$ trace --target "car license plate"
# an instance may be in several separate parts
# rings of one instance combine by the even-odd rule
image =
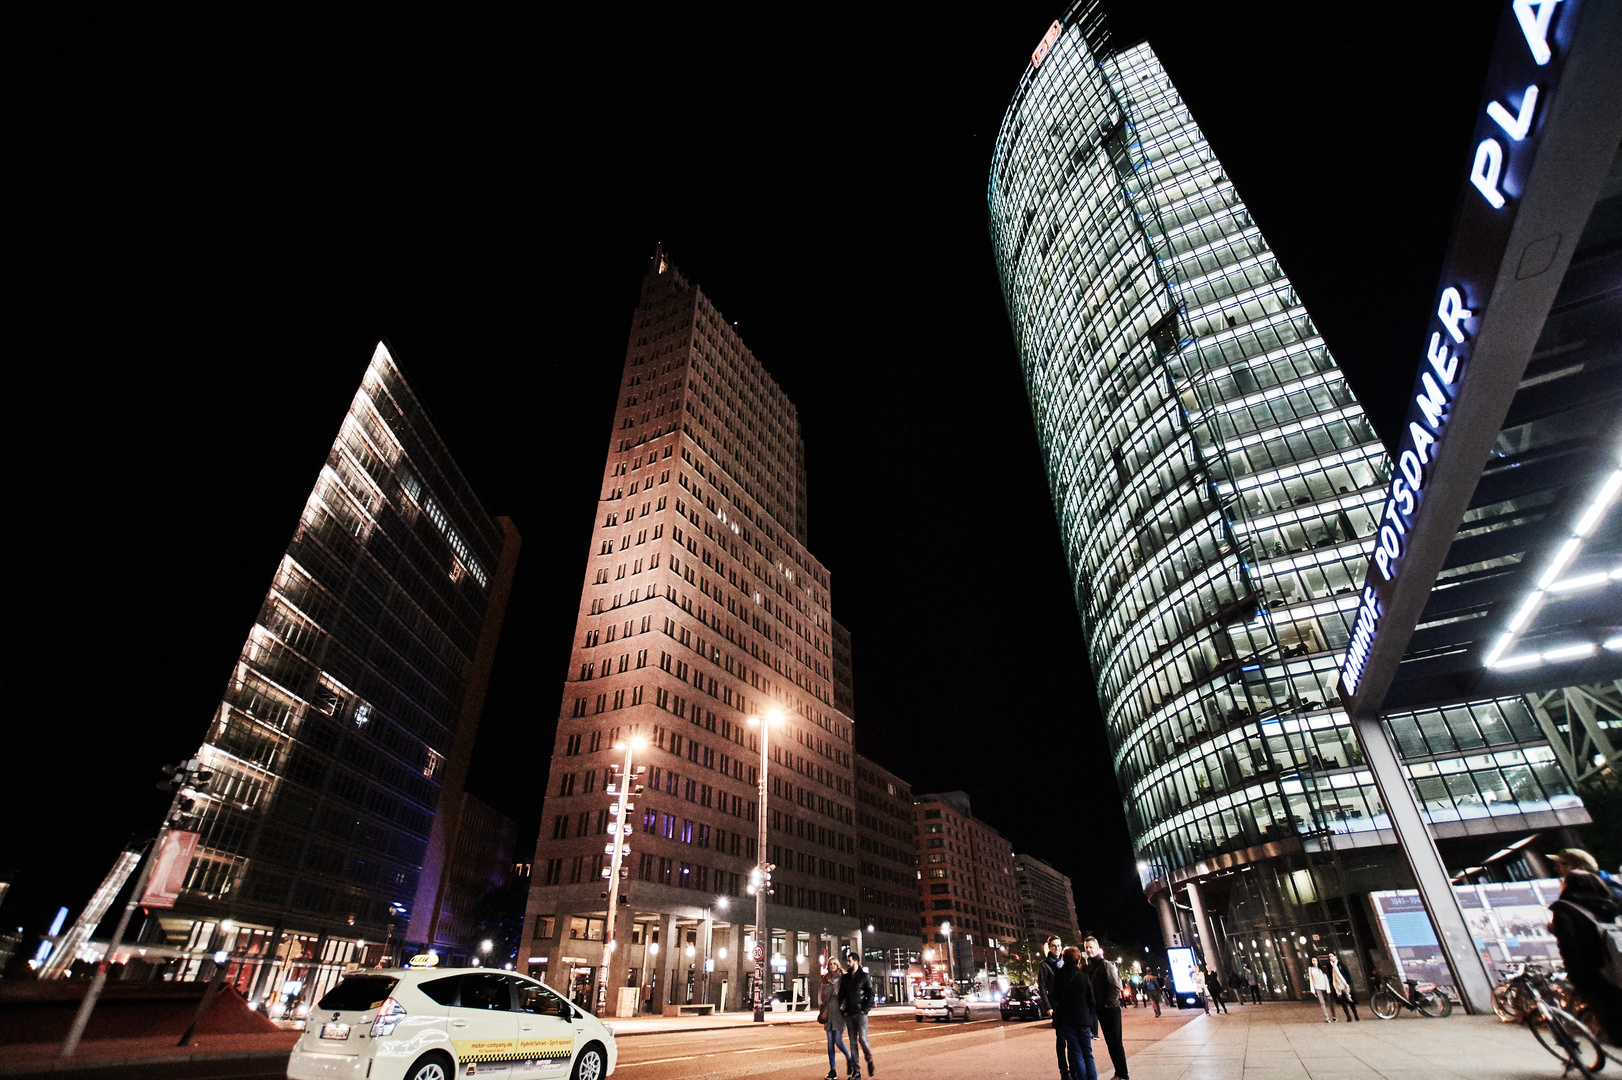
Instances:
[[[351,1029],[349,1024],[339,1023],[327,1023],[321,1027],[320,1038],[327,1040],[347,1040]]]

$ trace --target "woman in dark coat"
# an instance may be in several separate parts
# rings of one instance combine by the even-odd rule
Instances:
[[[1061,1080],[1098,1080],[1091,1044],[1096,1007],[1091,982],[1083,967],[1081,950],[1071,946],[1063,951],[1064,964],[1053,977],[1050,990]]]
[[[1604,923],[1616,920],[1622,909],[1603,880],[1593,873],[1580,869],[1569,869],[1565,874],[1561,897],[1551,905],[1551,931],[1557,940],[1568,978],[1591,1009],[1594,1018],[1603,1031],[1597,1033],[1609,1044],[1618,1045],[1622,1035],[1622,989],[1613,984],[1600,973],[1606,962],[1605,946],[1590,916]]]

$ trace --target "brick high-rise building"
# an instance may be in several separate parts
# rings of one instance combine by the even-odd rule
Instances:
[[[864,929],[864,958],[882,996],[891,1001],[904,1001],[907,971],[920,958],[918,874],[913,798],[909,783],[858,753],[855,759],[858,914]]]
[[[1076,941],[1080,935],[1071,879],[1041,860],[1029,855],[1015,854],[1014,861],[1021,928],[1026,935],[1035,936],[1059,935],[1067,944]]]
[[[756,859],[759,745],[748,718],[780,709],[785,721],[770,734],[768,859],[776,865],[769,914],[773,988],[815,993],[816,954],[855,943],[857,880],[851,719],[836,707],[829,573],[807,550],[804,450],[796,408],[706,296],[656,250],[633,319],[566,677],[519,965],[586,1003],[605,954],[610,796],[603,790],[621,740],[647,739],[634,760],[647,786],[628,817],[631,833],[607,983],[610,1012],[617,1008],[620,987],[637,986],[643,1009],[700,1001],[740,1009],[753,987],[754,902],[744,891]]]
[[[940,945],[948,941],[940,926],[948,922],[959,980],[970,978],[982,967],[993,973],[1000,969],[1003,956],[998,949],[1021,934],[1012,845],[994,829],[973,816],[968,795],[961,791],[919,795],[915,799],[918,826],[917,847],[920,863],[921,928],[926,940]]]

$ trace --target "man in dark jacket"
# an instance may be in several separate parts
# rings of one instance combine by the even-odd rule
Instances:
[[[847,1038],[847,1077],[861,1076],[857,1061],[858,1044],[865,1058],[869,1077],[873,1076],[876,1071],[868,1036],[868,1013],[874,1002],[875,992],[871,976],[860,965],[858,957],[854,953],[847,955],[847,971],[840,981],[837,1003],[845,1019]]]
[[[1037,990],[1043,1012],[1050,1015],[1052,1011],[1052,1005],[1050,997],[1050,989],[1053,978],[1062,967],[1061,944],[1058,936],[1050,936],[1045,943],[1045,954],[1037,969]]]
[[[1557,941],[1568,979],[1591,1009],[1602,1030],[1602,1039],[1613,1046],[1622,1044],[1622,988],[1614,984],[1604,973],[1609,957],[1602,929],[1595,923],[1606,924],[1614,922],[1622,910],[1606,882],[1593,872],[1573,866],[1562,868],[1563,887],[1560,898],[1550,905],[1551,917],[1550,929]]]
[[[1114,964],[1104,958],[1100,944],[1094,936],[1088,936],[1084,942],[1087,953],[1086,970],[1091,983],[1096,1010],[1096,1019],[1092,1029],[1103,1036],[1117,1080],[1129,1080],[1127,1062],[1122,1035],[1121,986],[1119,975]]]
[[[1053,1020],[1057,1038],[1058,1060],[1061,1080],[1097,1080],[1097,1071],[1092,1052],[1091,1042],[1096,1019],[1096,1007],[1092,983],[1082,965],[1080,950],[1070,947],[1063,952],[1063,965],[1054,974],[1050,987],[1054,1009]]]

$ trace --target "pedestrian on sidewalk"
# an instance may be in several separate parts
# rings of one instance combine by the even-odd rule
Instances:
[[[1329,1000],[1329,995],[1332,991],[1332,983],[1327,968],[1327,958],[1313,958],[1309,963],[1308,969],[1309,987],[1317,998],[1323,1013],[1325,1023],[1335,1022],[1336,1018]]]
[[[1144,987],[1146,995],[1154,1011],[1154,1015],[1158,1018],[1161,1014],[1161,991],[1155,973],[1152,971],[1146,974],[1144,981]]]
[[[846,959],[846,974],[840,979],[837,1003],[845,1021],[847,1042],[847,1077],[860,1077],[856,1053],[859,1048],[866,1059],[868,1077],[875,1075],[876,1070],[868,1037],[868,1014],[874,1003],[875,991],[871,976],[861,966],[857,955],[851,952]]]
[[[1331,958],[1331,974],[1333,987],[1348,1021],[1360,1021],[1355,992],[1350,984],[1350,973],[1342,957],[1336,955]]]
[[[1253,1004],[1260,1004],[1260,983],[1258,978],[1253,970],[1247,970],[1246,979]]]
[[[1191,974],[1192,980],[1194,984],[1196,996],[1202,1006],[1203,1011],[1208,1015],[1210,1011],[1208,989],[1202,969],[1196,965]]]
[[[829,1069],[826,1080],[837,1080],[835,1052],[836,1048],[844,1058],[849,1059],[850,1053],[843,1039],[843,1035],[846,1025],[844,1016],[838,1007],[837,998],[843,973],[837,958],[829,957],[821,982],[821,1006],[818,1017],[819,1022],[823,1024],[826,1034]]]
[[[1054,1010],[1053,1015],[1060,1080],[1099,1080],[1091,1044],[1096,1023],[1094,984],[1083,966],[1080,949],[1069,947],[1062,954],[1060,966],[1056,968],[1049,987]]]
[[[1114,1069],[1116,1080],[1129,1080],[1127,1060],[1122,1037],[1121,983],[1116,966],[1105,958],[1097,938],[1089,935],[1084,941],[1087,954],[1086,968],[1093,992],[1095,1013],[1094,1034],[1102,1034]]]
[[[1222,979],[1216,970],[1206,967],[1204,971],[1205,985],[1219,1014],[1224,1014],[1228,1012],[1223,999],[1224,988]]]
[[[1231,969],[1224,981],[1227,987],[1234,991],[1236,1003],[1243,1005],[1246,985],[1243,975],[1237,970]]]
[[[1063,965],[1060,939],[1056,936],[1051,936],[1045,941],[1044,954],[1037,971],[1037,991],[1043,1013],[1050,1016],[1053,1008],[1050,996],[1051,981]]]
[[[1570,857],[1587,853],[1568,848],[1549,857],[1559,866],[1563,883],[1561,896],[1550,907],[1550,929],[1557,941],[1568,979],[1592,1010],[1605,1042],[1616,1046],[1622,1038],[1622,988],[1614,980],[1620,977],[1605,932],[1622,911],[1605,880]]]

